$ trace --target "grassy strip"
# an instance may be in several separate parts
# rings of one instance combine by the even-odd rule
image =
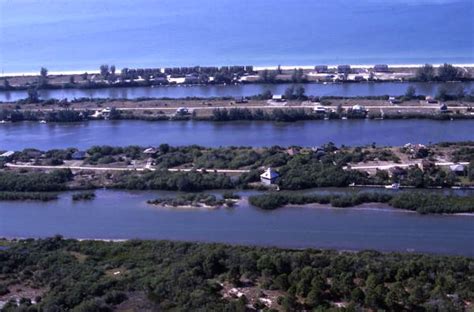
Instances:
[[[34,192],[0,192],[0,201],[29,200],[49,201],[58,199],[58,195],[54,193]]]
[[[393,194],[382,193],[361,193],[346,195],[305,195],[285,193],[256,195],[248,197],[250,204],[259,208],[267,210],[271,210],[288,205],[299,205],[315,203],[330,205],[334,207],[352,207],[366,203],[386,203],[395,208],[415,211],[422,214],[433,213],[457,213],[474,212],[474,200],[473,196],[447,196],[418,192]]]

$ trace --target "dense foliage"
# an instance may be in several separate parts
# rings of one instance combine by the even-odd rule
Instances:
[[[68,169],[63,169],[59,170],[55,170],[49,173],[37,172],[21,173],[0,171],[0,191],[17,192],[50,192],[66,190],[66,183],[72,179],[72,172]]]
[[[222,174],[208,173],[199,173],[194,171],[188,172],[169,172],[165,170],[157,170],[159,171],[147,172],[142,174],[130,173],[123,173],[114,186],[117,188],[147,190],[145,189],[156,190],[162,190],[185,191],[192,192],[213,189],[229,189],[234,187],[234,184],[230,178]]]
[[[95,193],[91,191],[86,191],[88,192],[84,192],[73,194],[72,196],[72,200],[75,201],[85,201],[92,200],[96,197]]]
[[[275,209],[287,205],[299,205],[316,203],[321,204],[329,204],[334,207],[352,207],[366,203],[386,203],[395,208],[410,210],[423,214],[428,213],[455,213],[474,212],[474,196],[446,196],[425,192],[408,192],[392,194],[381,192],[363,192],[348,194],[338,194],[328,195],[283,193],[255,195],[249,197],[249,203],[254,206],[264,209],[269,210]]]
[[[283,311],[296,311],[318,309],[318,311],[335,310],[335,303],[343,303],[345,311],[377,310],[400,311],[463,311],[466,302],[474,299],[472,283],[474,263],[470,258],[396,253],[384,254],[372,251],[352,253],[312,250],[290,250],[231,246],[216,244],[177,243],[162,241],[130,241],[118,243],[66,240],[56,237],[51,239],[11,242],[6,250],[0,250],[1,286],[5,294],[19,287],[34,287],[45,290],[32,306],[29,299],[22,299],[20,308],[10,303],[4,307],[3,311],[111,311],[118,307],[138,310],[157,311],[247,311],[252,309],[246,306],[247,298],[222,298],[222,284],[229,283],[235,287],[256,287],[259,298],[268,290],[277,291],[279,298],[275,307]]]
[[[0,192],[0,201],[5,200],[5,201],[22,200],[31,200],[48,201],[55,200],[59,197],[56,193],[38,192],[2,192],[4,191]]]
[[[209,194],[197,193],[199,194],[181,194],[175,197],[157,198],[157,199],[146,201],[150,204],[155,205],[160,205],[177,207],[181,206],[202,207],[200,206],[215,207],[219,207],[223,206],[232,207],[234,203],[232,199],[227,196],[227,198],[218,199],[215,195]]]

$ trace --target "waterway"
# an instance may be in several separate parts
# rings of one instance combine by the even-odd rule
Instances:
[[[77,123],[55,123],[41,124],[37,122],[24,122],[0,124],[0,150],[20,150],[31,147],[43,150],[70,147],[87,148],[94,145],[126,146],[131,145],[154,146],[164,143],[172,145],[186,145],[195,144],[212,147],[225,146],[271,146],[275,145],[286,146],[294,145],[307,146],[317,146],[330,142],[352,146],[371,144],[398,146],[411,142],[427,144],[431,142],[474,140],[474,120],[441,121],[429,120],[331,120],[305,121],[290,123],[264,122],[248,122],[162,121],[154,121],[92,121]]]
[[[129,87],[125,88],[81,89],[69,89],[41,90],[39,93],[41,99],[59,99],[98,98],[125,99],[150,98],[162,97],[171,98],[200,97],[238,97],[255,95],[270,91],[274,94],[284,94],[285,90],[293,84],[239,84],[237,85],[182,86]],[[376,83],[363,82],[361,83],[336,83],[332,84],[311,83],[302,85],[305,89],[307,95],[320,96],[375,96],[388,95],[392,96],[403,95],[409,86],[413,86],[418,94],[435,96],[442,83],[414,82],[392,82]],[[6,92],[0,92],[0,101],[5,102],[10,102],[19,100],[27,97],[27,91],[10,91]],[[474,89],[474,82],[457,82],[445,84],[453,91],[462,86],[467,93]]]
[[[2,202],[0,206],[0,237],[45,237],[57,234],[75,238],[126,239],[136,238],[147,239],[163,239],[259,245],[298,248],[329,248],[355,250],[374,249],[381,251],[423,252],[474,256],[474,216],[423,215],[387,208],[354,209],[316,208],[311,206],[282,208],[272,211],[264,211],[251,206],[245,201],[236,208],[211,210],[167,209],[149,205],[145,201],[162,196],[172,196],[172,192],[135,192],[98,190],[94,201],[86,202],[72,202],[70,193],[62,193],[59,200],[47,203],[37,202]]]

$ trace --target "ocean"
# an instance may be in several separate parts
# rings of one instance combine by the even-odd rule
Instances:
[[[205,65],[265,65],[361,64],[387,63],[391,64],[448,63],[474,63],[474,0],[359,0],[320,0],[316,1],[296,0],[132,0],[73,1],[51,0],[0,0],[0,69],[3,73],[18,72],[36,72],[43,66],[51,71],[96,70],[102,64],[115,64],[118,68]]]

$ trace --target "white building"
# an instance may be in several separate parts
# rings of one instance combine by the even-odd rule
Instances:
[[[261,183],[268,185],[274,184],[275,180],[279,177],[279,174],[271,168],[269,167],[265,172],[260,175]]]

